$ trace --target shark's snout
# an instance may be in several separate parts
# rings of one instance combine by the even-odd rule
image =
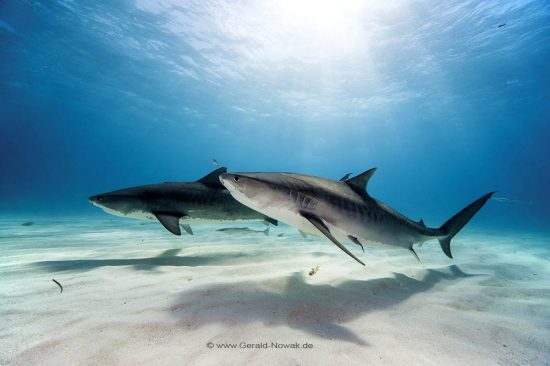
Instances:
[[[227,188],[229,188],[230,184],[228,184],[233,178],[232,179],[233,174],[227,173],[221,173],[219,177],[220,182]]]
[[[102,195],[92,195],[94,196],[90,196],[88,199],[92,204],[96,205],[100,205],[103,199]]]

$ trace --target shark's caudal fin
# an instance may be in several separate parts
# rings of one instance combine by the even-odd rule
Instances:
[[[444,237],[439,239],[440,246],[445,254],[450,258],[452,257],[450,246],[451,239],[461,230],[495,192],[490,192],[473,202],[456,214],[439,228],[445,235]]]

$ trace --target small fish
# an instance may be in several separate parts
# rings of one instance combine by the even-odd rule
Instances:
[[[527,204],[531,205],[534,203],[531,201],[525,201],[514,199],[513,199],[506,197],[492,197],[491,200],[498,202],[504,203],[508,203],[513,204],[511,203],[522,204]]]
[[[58,285],[60,289],[60,293],[64,292],[63,291],[63,287],[57,280],[53,279],[51,280]]]
[[[212,159],[212,164],[216,166],[219,166],[220,165],[218,161],[216,159]]]
[[[315,267],[311,268],[311,271],[309,272],[309,276],[313,276],[314,275],[319,271],[320,267],[318,265]]]
[[[34,222],[32,221],[27,221],[29,222],[25,222],[20,225],[22,226],[30,226],[34,225]]]
[[[223,232],[231,234],[241,234],[258,233],[262,233],[267,236],[269,235],[269,227],[264,230],[253,230],[247,227],[235,227],[233,228],[224,228],[216,230],[216,231]]]
[[[499,28],[506,26],[506,23],[503,23],[499,25],[496,27]]]

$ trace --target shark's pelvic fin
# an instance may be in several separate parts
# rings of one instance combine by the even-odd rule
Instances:
[[[299,229],[298,230],[299,232],[303,238],[307,238],[307,233],[306,233],[303,231]]]
[[[193,235],[193,232],[189,224],[180,224],[180,225],[189,235]]]
[[[409,249],[409,250],[414,257],[418,260],[419,263],[420,261],[420,260],[417,254],[413,248],[412,245]]]
[[[346,247],[336,240],[336,239],[331,233],[327,226],[324,223],[320,217],[304,212],[299,213],[305,218],[330,240],[342,250],[358,262],[364,266],[365,264],[351,253]]]
[[[363,253],[365,252],[364,249],[363,245],[361,244],[357,238],[351,235],[348,235],[348,237],[354,244],[359,245],[362,249]]]
[[[179,224],[179,220],[181,216],[178,216],[174,214],[170,213],[166,213],[156,212],[157,213],[153,213],[157,219],[167,230],[176,235],[181,235],[181,232]]]
[[[278,226],[278,221],[270,217],[266,216],[264,217],[264,221],[270,223],[275,226]]]
[[[366,194],[368,196],[367,190],[367,186],[368,182],[372,176],[375,172],[377,168],[373,168],[365,172],[345,181],[346,184],[357,193],[362,196]]]
[[[197,181],[205,185],[215,187],[225,188],[221,183],[219,179],[219,175],[227,172],[227,168],[223,167],[222,167],[213,171]]]

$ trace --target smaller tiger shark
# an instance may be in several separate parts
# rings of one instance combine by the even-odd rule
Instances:
[[[226,167],[217,169],[195,182],[170,182],[132,187],[89,197],[89,201],[108,213],[118,216],[150,220],[158,220],[167,230],[176,235],[181,235],[180,225],[188,234],[194,234],[189,224],[209,222],[214,223],[241,221],[262,221],[267,225],[271,224],[278,225],[277,221],[267,216],[253,210],[236,201],[219,181],[219,175],[226,172]]]
[[[416,222],[408,218],[381,202],[373,198],[367,193],[366,186],[376,169],[376,167],[350,179],[346,176],[339,181],[312,176],[290,173],[223,173],[219,178],[222,183],[239,202],[268,216],[298,228],[303,233],[325,236],[342,250],[362,265],[365,265],[341,243],[350,242],[363,248],[363,244],[381,247],[406,248],[418,259],[417,255],[413,248],[413,244],[421,244],[431,239],[438,239],[442,250],[451,259],[451,240],[482,207],[494,192],[488,193],[471,203],[438,228],[429,228],[421,220]]]

